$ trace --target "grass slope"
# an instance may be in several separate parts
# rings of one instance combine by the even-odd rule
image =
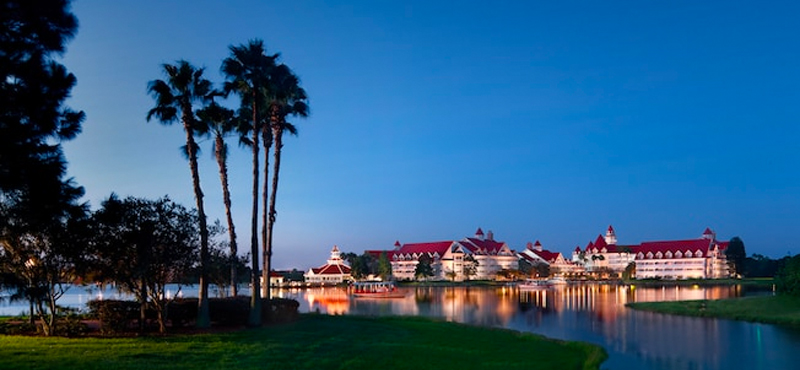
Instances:
[[[230,333],[177,336],[109,339],[99,338],[72,339],[10,336],[0,336],[0,369],[103,369],[107,370],[142,369],[150,370],[179,368],[188,369],[403,369],[506,369],[597,369],[607,355],[602,348],[584,343],[556,341],[535,335],[496,329],[488,329],[418,318],[304,315],[296,323]]]
[[[746,321],[767,323],[797,327],[800,327],[800,297],[780,296],[765,296],[715,300],[700,300],[688,301],[632,303],[625,305],[631,308],[640,310],[663,313],[689,316],[722,318]]]

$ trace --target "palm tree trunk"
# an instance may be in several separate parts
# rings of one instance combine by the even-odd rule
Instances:
[[[198,314],[196,326],[200,328],[205,328],[210,326],[210,318],[208,300],[208,262],[209,258],[208,243],[208,234],[206,216],[204,210],[203,194],[200,185],[200,180],[195,148],[196,146],[193,136],[193,130],[189,121],[189,117],[193,114],[189,106],[189,111],[184,113],[184,128],[187,138],[187,149],[189,158],[193,187],[197,204],[200,233],[200,286],[198,294]]]
[[[258,270],[259,266],[258,259],[258,207],[259,157],[259,137],[257,108],[255,92],[253,93],[253,134],[252,138],[253,162],[252,215],[251,220],[251,274],[250,278],[251,294],[250,315],[247,322],[251,326],[259,326],[261,323],[261,309],[260,288]]]
[[[266,298],[269,299],[269,284],[269,273],[270,269],[267,242],[268,212],[268,193],[269,156],[269,152],[272,142],[270,136],[269,127],[265,126],[262,131],[264,146],[264,180],[262,192],[262,261],[263,265],[262,270],[262,298]]]
[[[279,178],[280,163],[282,150],[282,136],[283,130],[279,127],[273,132],[274,148],[274,153],[272,187],[272,193],[270,199],[268,224],[267,243],[267,251],[268,261],[267,266],[271,265],[272,246],[273,236],[273,229],[276,218],[276,201],[277,189]]]
[[[215,154],[219,168],[223,194],[223,200],[225,207],[228,230],[230,241],[230,257],[231,269],[230,273],[231,285],[231,296],[237,296],[237,284],[238,280],[237,271],[237,257],[238,249],[234,224],[231,211],[231,201],[228,180],[224,138],[218,133],[215,139]]]

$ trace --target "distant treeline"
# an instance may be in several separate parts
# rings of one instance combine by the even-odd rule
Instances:
[[[791,257],[787,256],[777,259],[773,259],[763,255],[757,254],[753,254],[753,255],[745,259],[744,268],[744,276],[749,278],[768,277],[775,277],[777,272],[786,265],[786,263]]]

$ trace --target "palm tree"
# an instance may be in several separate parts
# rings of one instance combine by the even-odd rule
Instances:
[[[198,211],[201,244],[200,253],[200,283],[197,326],[202,328],[210,326],[210,321],[208,301],[208,276],[207,272],[209,256],[208,245],[208,232],[203,203],[203,195],[201,187],[197,159],[198,147],[194,139],[196,125],[196,119],[193,109],[194,103],[207,101],[211,88],[211,82],[202,77],[204,69],[195,67],[185,60],[179,60],[175,65],[167,64],[162,65],[167,78],[166,80],[154,80],[149,82],[148,91],[156,101],[156,106],[147,113],[147,121],[154,117],[165,125],[170,125],[180,117],[186,136],[186,154],[188,155],[194,192]]]
[[[269,216],[267,222],[265,265],[263,273],[264,281],[269,281],[269,272],[271,268],[272,243],[273,239],[273,229],[276,218],[276,200],[283,143],[282,138],[284,132],[288,132],[293,135],[297,134],[296,127],[285,120],[288,116],[307,117],[309,110],[306,92],[300,85],[299,79],[286,64],[280,64],[274,69],[270,79],[269,119],[274,147],[273,174],[270,200],[269,205]],[[265,296],[269,299],[269,290]]]
[[[228,179],[227,161],[228,147],[225,141],[225,137],[237,130],[239,126],[239,121],[232,110],[221,106],[213,101],[210,105],[198,111],[197,114],[199,120],[197,129],[201,132],[213,135],[214,139],[213,148],[214,156],[219,167],[219,171],[230,241],[230,253],[229,257],[231,264],[230,272],[231,286],[231,296],[237,296],[237,284],[238,280],[237,271],[237,259],[238,249],[234,224],[231,211],[231,203]],[[215,91],[212,95],[219,95]]]
[[[276,55],[267,55],[262,40],[252,40],[246,45],[230,46],[231,56],[224,60],[221,68],[227,79],[225,86],[225,93],[233,92],[240,96],[242,111],[249,112],[252,118],[249,129],[250,139],[244,134],[243,141],[248,142],[252,149],[253,173],[251,233],[251,312],[248,323],[253,326],[261,324],[261,314],[260,283],[258,273],[258,218],[259,146],[259,136],[262,132],[264,121],[263,113],[269,72],[274,68]]]

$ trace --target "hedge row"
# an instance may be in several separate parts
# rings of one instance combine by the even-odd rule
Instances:
[[[135,301],[107,300],[94,300],[87,303],[90,314],[100,322],[101,334],[117,334],[139,328],[140,304]],[[209,298],[210,317],[213,325],[226,326],[239,326],[246,325],[250,311],[250,297],[233,297],[231,298]],[[173,328],[179,328],[191,325],[196,321],[197,316],[198,302],[197,298],[180,298],[168,303],[165,311],[166,325]],[[262,323],[276,323],[293,321],[299,316],[299,302],[290,299],[274,298],[268,303],[266,299],[262,299]],[[156,325],[156,311],[148,307],[145,315],[147,325]]]

